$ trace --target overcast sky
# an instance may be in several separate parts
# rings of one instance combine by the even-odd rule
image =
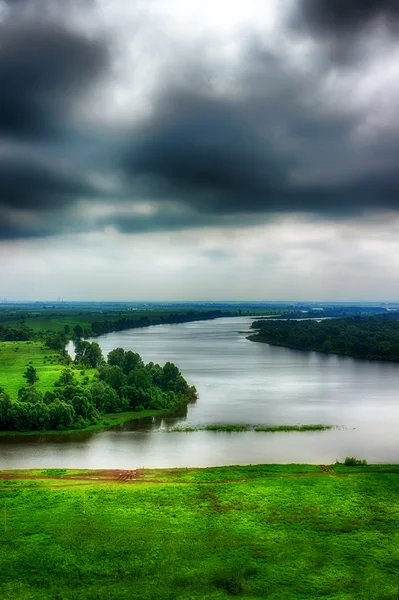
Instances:
[[[399,300],[399,1],[393,0],[0,0],[0,297],[9,299],[122,300]]]

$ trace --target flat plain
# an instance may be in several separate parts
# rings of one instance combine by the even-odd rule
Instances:
[[[283,599],[392,600],[397,599],[399,562],[399,465],[371,465],[348,467],[339,464],[330,466],[302,465],[267,465],[197,469],[118,471],[69,471],[55,470],[0,472],[0,500],[5,519],[0,535],[0,596],[2,600],[149,599],[202,599],[217,600],[230,597]]]

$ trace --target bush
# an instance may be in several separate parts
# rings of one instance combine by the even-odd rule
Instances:
[[[367,461],[364,459],[358,459],[354,457],[346,457],[345,462],[344,461],[345,466],[363,466],[367,464]]]
[[[237,596],[241,595],[243,591],[243,578],[240,574],[232,573],[227,573],[217,572],[213,580],[214,584],[217,588],[225,590],[228,594],[232,595]]]
[[[226,568],[218,569],[212,578],[212,582],[217,588],[222,589],[227,592],[227,594],[234,596],[238,596],[242,595],[248,577],[256,573],[256,569],[249,567],[250,568],[237,566],[234,568]]]

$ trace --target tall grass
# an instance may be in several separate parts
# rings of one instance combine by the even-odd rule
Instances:
[[[250,431],[261,432],[297,432],[320,431],[330,430],[334,427],[330,425],[323,425],[319,424],[313,425],[300,425],[262,426],[253,426],[245,424],[233,424],[219,425],[210,425],[195,427],[181,427],[177,426],[166,431],[171,432],[191,432],[204,431],[227,432],[246,432]]]

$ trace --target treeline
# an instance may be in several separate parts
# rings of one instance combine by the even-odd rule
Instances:
[[[35,336],[33,330],[27,328],[21,327],[9,327],[0,325],[0,341],[27,341],[33,339]]]
[[[308,307],[286,310],[277,317],[282,320],[299,319],[311,319],[332,318],[352,316],[364,316],[385,315],[389,314],[385,307],[363,306],[326,306],[322,308]],[[269,318],[257,320],[257,324],[270,320]]]
[[[256,335],[250,336],[251,340],[298,349],[319,351],[361,358],[391,361],[399,361],[399,322],[397,313],[372,317],[362,317],[358,316],[317,322],[313,321],[257,321],[253,323],[252,327],[259,330]]]
[[[146,327],[153,325],[181,323],[202,320],[208,320],[223,317],[238,316],[242,311],[214,310],[196,312],[191,310],[185,313],[172,313],[160,316],[142,315],[139,317],[121,317],[115,320],[106,318],[93,322],[90,327],[84,327],[79,323],[73,325],[65,324],[63,332],[42,331],[38,332],[24,325],[20,327],[12,327],[0,324],[0,341],[25,341],[37,339],[43,339],[50,348],[56,350],[61,350],[61,344],[65,345],[69,339],[85,339],[108,333],[130,329]]]
[[[162,367],[151,362],[146,365],[138,354],[118,348],[110,352],[105,363],[99,345],[80,340],[76,345],[76,357],[73,366],[64,370],[52,391],[43,392],[34,385],[36,378],[29,379],[34,383],[18,390],[18,401],[12,401],[6,391],[0,388],[0,431],[11,431],[77,430],[99,423],[103,414],[129,411],[156,410],[170,410],[188,402],[196,396],[196,389],[190,386],[173,363],[168,362]],[[91,380],[84,370],[88,367],[97,369]]]
[[[128,329],[146,327],[152,325],[181,323],[195,321],[212,319],[231,316],[236,316],[237,312],[216,310],[198,312],[190,311],[186,313],[176,314],[172,313],[164,316],[142,316],[139,318],[131,318],[123,317],[116,320],[104,320],[91,323],[91,335],[99,335],[116,331],[120,331]]]

